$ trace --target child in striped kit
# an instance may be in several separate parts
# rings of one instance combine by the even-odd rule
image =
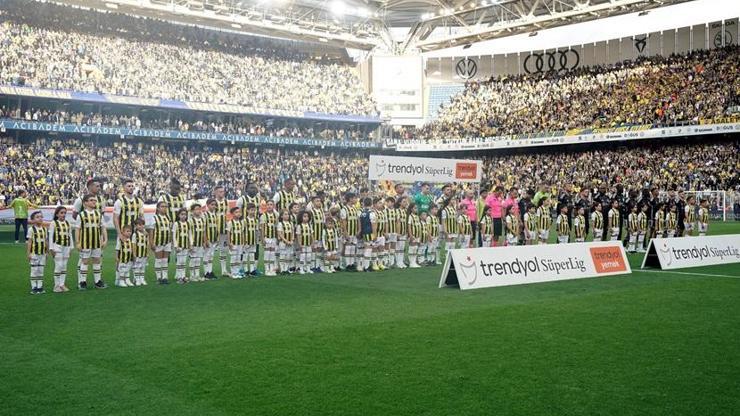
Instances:
[[[131,287],[135,286],[129,279],[134,261],[134,245],[131,238],[132,234],[132,228],[130,225],[126,225],[121,228],[121,232],[117,239],[116,248],[116,271],[115,286],[120,287]]]
[[[148,254],[150,246],[149,241],[149,237],[145,227],[145,220],[142,218],[137,218],[134,222],[135,231],[132,236],[132,240],[134,244],[134,263],[133,267],[134,283],[137,286],[143,286],[147,285],[145,278],[146,268],[148,261]]]
[[[65,207],[60,206],[55,209],[54,219],[49,226],[49,251],[54,260],[54,287],[53,291],[56,293],[70,291],[66,286],[66,274],[68,262],[73,245],[72,232],[72,227],[66,219],[66,215],[67,211]]]
[[[204,255],[204,251],[207,244],[206,233],[206,221],[202,214],[202,209],[201,205],[197,203],[193,203],[190,208],[191,216],[189,220],[189,231],[192,244],[189,254],[189,280],[196,282],[202,282],[206,280],[201,272],[201,266]]]
[[[176,259],[176,272],[175,276],[178,284],[183,284],[187,282],[187,275],[186,277],[188,259],[192,245],[190,230],[190,225],[188,221],[188,212],[186,208],[181,208],[177,211],[176,220],[172,227],[172,236]]]
[[[30,226],[27,232],[27,255],[30,265],[31,294],[40,294],[45,293],[43,287],[43,279],[48,249],[48,237],[46,228],[43,225],[43,214],[39,211],[31,213],[30,220]]]

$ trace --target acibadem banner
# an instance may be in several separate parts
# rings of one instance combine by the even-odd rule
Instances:
[[[465,182],[480,182],[482,175],[482,169],[481,162],[477,160],[466,160],[388,156],[382,155],[370,155],[369,160],[369,180],[382,180],[412,182],[420,181],[438,183]]]
[[[647,268],[674,269],[732,263],[740,263],[740,234],[727,235],[675,238],[657,238],[651,240],[640,268]]]
[[[575,243],[560,245],[542,245],[463,249],[449,250],[438,287],[458,285],[461,290],[524,284],[614,275],[632,273],[622,243],[618,241]]]

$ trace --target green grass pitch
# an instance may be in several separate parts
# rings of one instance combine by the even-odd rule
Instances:
[[[641,255],[630,256],[633,275],[466,291],[437,288],[440,268],[370,273],[343,273],[305,277],[228,280],[184,285],[154,286],[151,266],[146,287],[51,294],[51,261],[47,266],[46,295],[29,295],[28,268],[22,245],[0,243],[0,401],[4,415],[154,415],[613,415],[737,415],[740,408],[740,264],[661,272],[639,272]],[[712,223],[712,233],[740,233],[740,222]],[[113,284],[111,249],[104,260],[104,278]],[[1,240],[8,242],[7,226]]]

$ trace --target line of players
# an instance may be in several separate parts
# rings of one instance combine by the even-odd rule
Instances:
[[[187,207],[176,180],[172,182],[170,192],[161,197],[149,222],[144,221],[143,201],[133,195],[133,181],[123,182],[123,193],[115,203],[113,221],[117,231],[116,252],[116,285],[122,287],[146,285],[145,275],[150,251],[154,253],[155,275],[158,283],[167,285],[170,256],[174,252],[176,282],[216,279],[213,269],[215,254],[219,251],[222,275],[237,278],[258,275],[258,246],[264,248],[264,275],[325,272],[332,273],[337,270],[378,271],[391,267],[404,268],[440,263],[442,248],[490,246],[503,234],[507,245],[548,243],[553,222],[548,197],[541,198],[537,206],[528,205],[522,222],[511,206],[506,208],[502,231],[484,207],[478,226],[474,227],[464,207],[454,196],[421,212],[408,197],[364,198],[360,206],[357,195],[345,194],[342,203],[325,210],[323,198],[315,196],[304,206],[294,202],[293,195],[282,191],[259,213],[260,200],[252,184],[233,208],[229,208],[222,188],[218,186],[203,207],[195,201]],[[90,181],[87,195],[77,200],[72,225],[66,219],[66,208],[58,207],[51,222],[46,225],[40,212],[32,213],[28,236],[28,256],[31,266],[32,293],[43,293],[43,277],[47,252],[54,260],[54,292],[66,292],[67,261],[74,246],[79,252],[78,289],[87,290],[87,275],[91,266],[95,288],[107,287],[101,276],[101,256],[108,242],[102,219],[104,202],[99,193],[99,183]],[[605,218],[601,204],[595,204],[590,220],[592,239],[619,240],[620,231],[619,204],[614,200]],[[554,220],[558,243],[586,241],[586,219],[581,207],[570,222],[565,205]],[[629,252],[642,251],[648,234],[647,204],[633,206],[626,222]],[[697,215],[694,197],[688,197],[684,225],[685,235],[691,235],[697,223],[700,236],[706,234],[709,214],[707,200],[701,200]],[[656,236],[674,237],[677,229],[676,204],[660,204],[653,220]]]

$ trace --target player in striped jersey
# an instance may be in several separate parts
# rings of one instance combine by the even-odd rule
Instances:
[[[137,286],[143,286],[147,285],[145,278],[146,268],[148,261],[148,253],[150,248],[149,235],[146,230],[146,223],[144,217],[135,219],[134,224],[135,229],[132,236],[132,240],[134,244],[134,263],[133,267],[134,283]]]
[[[591,215],[591,226],[593,238],[593,241],[602,241],[604,236],[604,219],[602,211],[603,208],[601,202],[596,202],[593,208],[593,212]]]
[[[134,196],[134,182],[130,179],[125,179],[123,182],[123,193],[115,202],[113,211],[113,219],[114,227],[119,235],[121,232],[121,228],[127,225],[133,226],[134,222],[137,218],[143,217],[144,213],[143,208],[143,200]]]
[[[278,243],[279,253],[279,263],[281,274],[291,274],[295,268],[295,257],[294,253],[295,232],[295,225],[291,220],[290,211],[286,209],[280,212],[280,220],[276,226],[276,228],[279,244]]]
[[[26,237],[27,251],[27,255],[30,265],[30,274],[31,294],[40,294],[44,293],[43,284],[44,271],[46,263],[46,258],[48,250],[48,238],[47,231],[43,224],[43,214],[39,211],[34,211],[30,217],[30,226],[28,229]]]
[[[241,216],[241,211],[238,207],[234,207],[229,210],[232,217],[227,224],[226,229],[228,238],[230,254],[230,274],[224,274],[224,276],[229,276],[235,279],[240,279],[245,277],[243,263],[250,256],[243,256],[247,234],[247,223]],[[251,203],[247,210],[249,216],[251,214],[251,221],[253,228],[250,232],[252,248],[256,242],[256,230],[257,222],[255,216],[255,208]]]
[[[405,255],[408,238],[408,216],[407,212],[409,203],[409,198],[403,196],[398,198],[397,199],[395,205],[396,214],[398,219],[398,238],[396,244],[396,251],[395,253],[396,259],[395,263],[398,268],[403,269],[407,267],[405,260]]]
[[[218,246],[221,234],[219,228],[220,222],[217,211],[217,201],[211,198],[206,201],[207,211],[203,214],[205,221],[205,233],[206,243],[204,251],[203,262],[204,275],[205,279],[211,280],[217,278],[213,271],[213,261],[216,247]]]
[[[482,246],[480,247],[491,247],[493,239],[493,220],[490,214],[490,206],[484,205],[482,210],[482,214],[479,223],[479,229],[480,239]]]
[[[573,222],[574,240],[576,243],[585,242],[586,232],[586,225],[585,210],[583,206],[579,207],[578,206],[577,215],[574,217]]]
[[[102,213],[96,209],[99,200],[94,195],[88,194],[83,197],[83,202],[84,210],[79,213],[74,224],[75,234],[75,243],[82,261],[78,274],[78,288],[84,291],[87,287],[86,276],[88,271],[88,267],[91,263],[93,267],[94,284],[96,288],[103,289],[107,287],[101,277],[101,266],[102,250],[107,246],[107,233],[103,225],[102,218]]]
[[[68,261],[73,246],[72,229],[71,225],[66,219],[67,209],[62,206],[58,206],[55,210],[53,220],[50,224],[48,232],[49,236],[49,252],[54,260],[54,287],[53,291],[56,293],[70,291],[66,286],[66,277]]]
[[[185,197],[181,193],[181,183],[174,177],[170,179],[170,189],[169,193],[162,193],[157,202],[166,202],[169,209],[167,214],[170,220],[170,222],[174,224],[177,220],[178,213],[180,209],[185,207]]]
[[[506,241],[507,245],[513,246],[518,245],[519,241],[519,237],[521,233],[521,228],[518,214],[513,209],[514,205],[507,205],[505,209],[505,215]]]
[[[703,198],[700,201],[700,206],[698,214],[698,226],[699,236],[705,236],[708,230],[709,214],[709,203],[707,199]]]
[[[683,223],[684,227],[684,236],[692,236],[693,232],[695,228],[696,218],[696,198],[692,195],[687,198],[686,202],[684,219]]]
[[[180,208],[177,213],[177,219],[172,226],[172,238],[176,259],[176,271],[175,276],[178,284],[183,284],[187,282],[187,276],[188,258],[192,245],[190,229],[190,225],[188,221],[188,212],[186,208]]]
[[[321,240],[323,237],[323,230],[326,222],[325,213],[323,207],[323,202],[321,198],[315,195],[311,200],[311,209],[312,225],[314,232],[314,242],[312,247],[313,255],[313,262],[311,270],[316,273],[320,273],[323,272],[324,261],[323,254],[323,244]]]
[[[396,245],[398,238],[399,217],[398,212],[395,208],[395,198],[391,197],[387,197],[385,201],[386,207],[385,211],[387,220],[386,246],[385,248],[387,255],[387,266],[392,267],[396,264]]]
[[[627,225],[629,236],[627,251],[634,254],[637,250],[637,240],[639,232],[638,208],[637,204],[632,204],[630,208],[630,213],[628,216]]]
[[[617,199],[613,199],[611,203],[611,208],[608,213],[608,225],[610,233],[610,241],[618,241],[621,227],[620,218],[619,202]]]
[[[248,217],[247,212],[247,206],[250,204],[254,205],[257,209],[257,213],[258,221],[260,218],[260,213],[263,201],[259,193],[258,186],[254,183],[250,183],[245,187],[243,195],[238,198],[235,205],[243,212],[241,218],[245,219]],[[252,261],[256,264],[258,263],[259,259],[260,246],[262,245],[262,241],[261,228],[258,227],[257,236],[257,240],[254,251],[250,253],[253,257]],[[246,250],[243,255],[247,255]]]
[[[538,207],[536,215],[537,217],[538,223],[537,227],[538,231],[539,243],[540,245],[548,243],[550,230],[552,223],[552,218],[550,212],[550,201],[547,196],[543,196],[538,202]]]
[[[570,234],[570,229],[568,215],[568,205],[564,205],[560,207],[560,212],[556,220],[556,226],[559,244],[566,244],[569,242]]]
[[[359,211],[356,207],[357,201],[357,196],[351,192],[347,192],[344,196],[344,204],[340,206],[340,228],[339,233],[344,237],[344,244],[342,254],[344,266],[347,270],[357,270],[357,256],[359,225]]]
[[[338,251],[339,243],[339,238],[334,219],[327,218],[322,238],[323,248],[325,254],[326,270],[329,273],[335,273],[339,263]]]
[[[387,259],[386,260],[387,253],[385,249],[386,236],[387,232],[387,217],[385,209],[385,202],[383,198],[376,198],[373,202],[375,213],[376,223],[375,240],[373,244],[374,259],[374,263],[377,267],[378,270],[385,270]]]
[[[83,201],[86,194],[93,195],[95,201],[94,210],[100,214],[102,224],[104,221],[104,214],[106,203],[105,198],[100,194],[101,186],[101,178],[92,178],[87,181],[86,186],[86,192],[74,201],[73,206],[72,218],[75,222],[79,214],[85,210],[85,205]],[[83,268],[83,260],[81,256],[78,256],[78,260],[77,269],[79,270]]]
[[[423,231],[420,216],[418,212],[418,209],[415,203],[410,203],[408,210],[408,218],[407,222],[408,228],[408,233],[409,249],[408,253],[409,259],[409,268],[417,268],[421,267],[418,263],[417,258],[423,238]]]
[[[447,205],[442,209],[441,216],[441,220],[445,238],[445,250],[455,249],[458,240],[458,231],[457,210],[458,198],[452,195],[447,201]]]
[[[277,231],[276,227],[280,217],[275,209],[274,201],[270,200],[266,204],[266,211],[260,216],[261,236],[263,245],[265,249],[264,254],[264,258],[265,276],[276,276],[278,263],[277,258]]]
[[[201,272],[201,266],[204,255],[205,248],[208,243],[206,235],[206,220],[202,212],[202,206],[198,203],[193,203],[190,207],[189,231],[192,244],[189,255],[189,263],[190,267],[189,276],[190,281],[197,282],[202,282],[206,280]]]
[[[228,201],[225,197],[225,191],[224,187],[219,185],[214,188],[214,193],[215,209],[211,210],[209,207],[209,211],[214,213],[218,222],[219,237],[218,242],[214,248],[214,256],[216,248],[218,247],[221,270],[222,275],[228,275],[229,273],[228,265],[226,260],[229,253],[228,246],[228,237],[226,231],[227,220],[226,215],[229,209]],[[216,278],[215,274],[212,273],[212,263],[211,265],[211,278]]]
[[[359,271],[371,271],[373,265],[373,249],[372,245],[375,239],[375,235],[377,227],[372,198],[366,196],[363,200],[363,208],[360,214],[360,233],[362,244],[362,251],[363,255],[361,267]]]
[[[471,220],[466,210],[466,206],[462,203],[458,203],[457,206],[458,210],[457,217],[458,226],[457,227],[459,238],[460,248],[470,248],[474,246],[474,237],[472,225]]]
[[[426,260],[429,249],[429,243],[430,225],[428,221],[429,219],[429,213],[425,211],[419,213],[419,220],[421,228],[421,237],[419,242],[419,246],[417,252],[417,262],[420,266],[427,265]],[[434,204],[430,204],[430,208]]]
[[[665,238],[665,221],[666,217],[665,208],[665,203],[660,202],[662,203],[658,203],[655,215],[654,222],[654,227],[655,233],[654,238]]]
[[[168,278],[168,262],[169,256],[172,250],[172,224],[169,218],[169,208],[166,202],[161,201],[157,203],[155,214],[147,225],[149,236],[150,248],[154,251],[155,257],[154,263],[155,269],[155,275],[158,283],[165,285],[169,283]]]
[[[120,287],[131,287],[136,286],[129,280],[134,260],[135,248],[131,238],[132,234],[132,225],[125,225],[121,227],[116,244],[116,267],[115,286]]]
[[[649,221],[648,210],[649,207],[647,203],[644,203],[639,205],[638,224],[638,228],[637,251],[643,253],[646,251],[644,246],[647,233],[648,233],[648,225]]]
[[[441,264],[441,257],[439,252],[440,248],[439,239],[440,232],[439,207],[434,203],[430,208],[430,212],[427,220],[429,232],[427,255],[426,260],[428,264]]]
[[[536,212],[536,208],[534,204],[528,203],[526,206],[526,211],[523,218],[525,230],[524,234],[525,238],[525,245],[533,245],[537,243],[538,239],[538,220]]]
[[[307,273],[312,274],[311,266],[313,263],[312,255],[313,255],[312,247],[314,243],[314,229],[312,223],[311,211],[303,211],[298,214],[300,221],[296,228],[297,245],[299,252],[299,268],[298,273],[302,275]]]
[[[678,223],[677,209],[677,205],[673,202],[669,205],[669,211],[666,216],[666,222],[665,220],[666,228],[666,238],[672,238],[676,235]]]
[[[259,227],[260,229],[259,219],[257,215],[258,207],[253,204],[247,204],[247,217],[242,219],[244,223],[244,237],[241,266],[237,273],[240,278],[248,274],[253,277],[259,274],[257,269],[258,263],[258,258],[256,255],[259,236]],[[235,272],[232,269],[232,274]],[[245,265],[247,266],[245,270]]]

